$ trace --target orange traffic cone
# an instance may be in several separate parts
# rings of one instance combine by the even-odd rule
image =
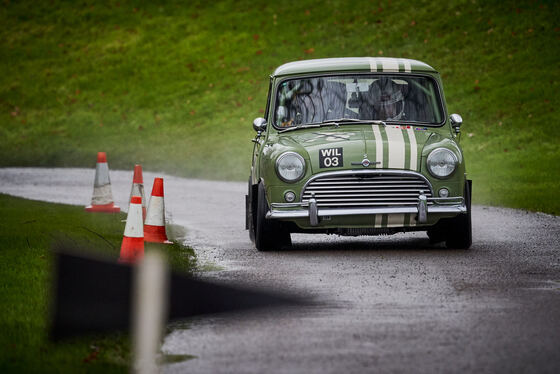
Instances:
[[[142,200],[140,196],[133,196],[130,201],[129,209],[121,248],[119,262],[132,263],[141,260],[144,254],[144,238],[142,214]]]
[[[91,204],[85,208],[86,211],[91,212],[106,212],[111,213],[120,212],[120,208],[114,204],[112,195],[111,186],[109,175],[109,170],[105,152],[98,152],[93,194]]]
[[[165,228],[165,208],[164,203],[163,180],[162,178],[155,178],[154,181],[152,192],[148,206],[146,219],[144,225],[144,240],[147,242],[171,244],[172,242],[168,240]]]
[[[142,199],[142,215],[144,221],[146,217],[146,202],[143,183],[142,166],[140,165],[135,165],[134,169],[133,182],[131,190],[130,199],[134,196],[140,196]]]

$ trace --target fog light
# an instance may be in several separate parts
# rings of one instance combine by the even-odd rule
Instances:
[[[448,189],[444,188],[441,188],[439,191],[439,196],[445,198],[449,196],[449,192]]]
[[[294,192],[290,191],[289,191],[284,194],[285,201],[289,203],[294,202],[296,196]]]

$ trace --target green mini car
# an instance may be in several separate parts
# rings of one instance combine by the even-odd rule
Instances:
[[[256,118],[252,124],[256,132],[246,203],[246,226],[257,249],[261,251],[278,249],[291,245],[291,233],[322,233],[355,236],[366,235],[382,235],[411,231],[426,231],[431,243],[445,242],[448,248],[469,249],[472,241],[471,216],[471,181],[466,178],[465,160],[459,143],[462,118],[457,113],[448,116],[440,74],[426,63],[410,59],[361,57],[308,60],[288,63],[277,68],[271,76],[265,118]]]

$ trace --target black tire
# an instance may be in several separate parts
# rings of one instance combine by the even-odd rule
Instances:
[[[263,184],[259,184],[258,189],[257,204],[255,224],[255,247],[260,251],[267,251],[276,250],[287,246],[291,246],[291,242],[290,233],[282,227],[280,222],[272,221],[265,218],[269,209]]]
[[[249,178],[248,185],[248,192],[246,200],[246,226],[249,232],[250,239],[254,244],[255,240],[255,228],[256,224],[255,215],[255,203],[254,201],[255,197],[253,193],[253,189],[251,181],[251,178]]]
[[[469,249],[472,244],[472,230],[471,207],[471,192],[472,184],[470,180],[465,183],[465,189],[464,193],[467,210],[466,214],[461,214],[450,221],[450,224],[446,244],[447,248],[460,249]]]
[[[434,227],[434,228],[427,230],[427,234],[431,244],[435,244],[446,241],[446,234],[444,230],[439,226]]]

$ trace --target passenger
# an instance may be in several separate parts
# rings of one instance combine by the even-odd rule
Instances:
[[[372,104],[373,110],[371,119],[378,120],[403,120],[405,116],[405,100],[401,89],[398,84],[394,83],[392,79],[386,77],[382,77],[372,83],[369,89],[367,101]]]

